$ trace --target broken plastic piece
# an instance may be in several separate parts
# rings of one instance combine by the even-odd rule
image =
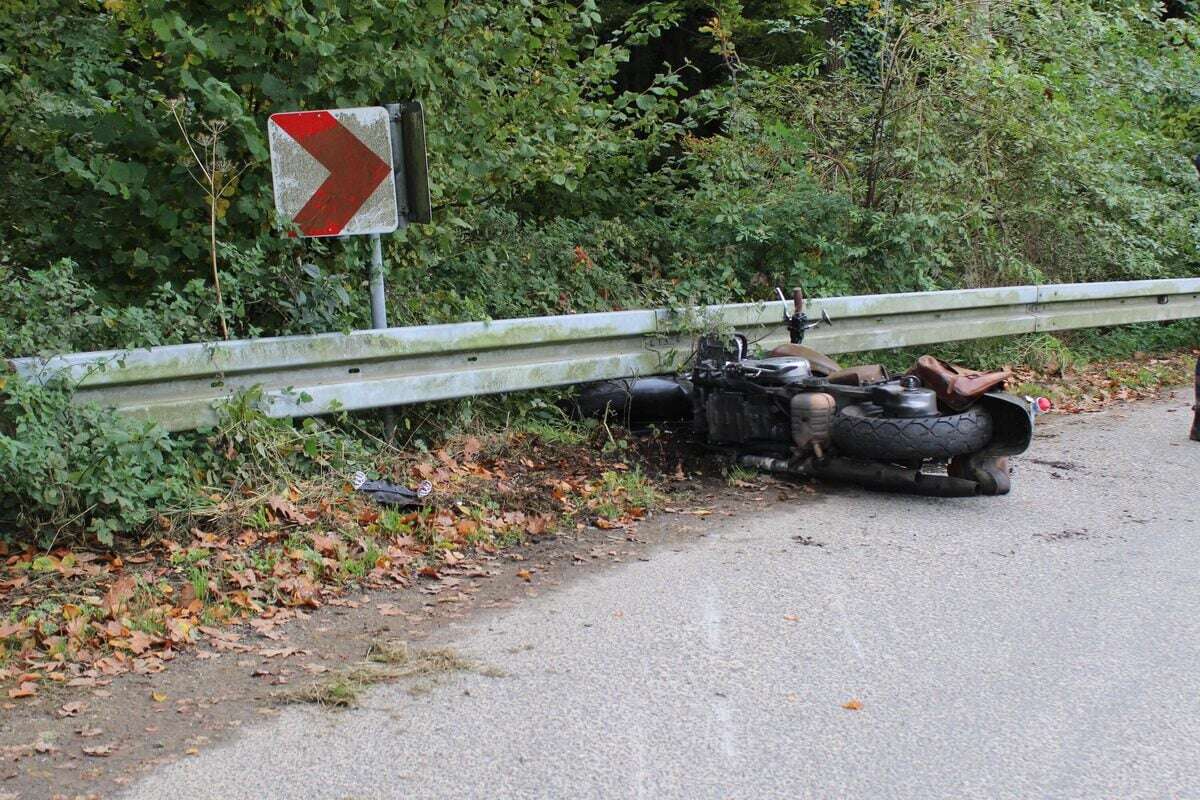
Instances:
[[[421,505],[432,492],[432,484],[427,480],[422,482],[415,490],[382,480],[368,480],[364,472],[358,470],[352,477],[351,483],[354,489],[369,495],[372,499],[381,504],[387,505],[410,506]]]

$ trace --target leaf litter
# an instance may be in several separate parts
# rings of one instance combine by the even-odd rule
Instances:
[[[96,689],[124,673],[148,675],[163,671],[179,653],[205,644],[204,658],[259,649],[243,640],[247,635],[281,640],[281,627],[326,604],[352,604],[348,593],[415,586],[443,602],[459,602],[473,590],[470,582],[493,574],[476,562],[493,557],[509,546],[575,526],[630,529],[650,514],[661,496],[640,471],[592,446],[550,444],[529,433],[512,432],[491,437],[472,436],[425,455],[397,457],[380,471],[400,482],[430,480],[435,488],[427,507],[396,510],[378,507],[341,478],[287,487],[284,491],[215,493],[213,505],[123,551],[60,547],[47,551],[0,542],[0,649],[0,690],[11,703],[37,697],[45,685]],[[269,657],[289,657],[287,648],[279,647]],[[397,613],[381,604],[381,615]]]
[[[1017,395],[1047,396],[1053,403],[1053,412],[1068,414],[1091,413],[1101,411],[1113,404],[1155,398],[1165,390],[1192,382],[1195,360],[1200,357],[1200,348],[1162,354],[1135,353],[1130,359],[1111,359],[1080,365],[1051,364],[1044,368],[1020,367],[1013,368],[1014,378],[1008,389]]]

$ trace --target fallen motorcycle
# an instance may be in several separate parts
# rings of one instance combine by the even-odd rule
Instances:
[[[945,497],[1006,494],[1011,486],[1007,457],[1025,451],[1031,442],[1035,409],[1027,402],[1002,391],[1010,371],[975,372],[923,355],[907,373],[893,377],[881,364],[841,368],[834,360],[803,343],[807,331],[832,319],[808,320],[802,290],[794,291],[792,314],[783,313],[791,341],[760,358],[751,357],[746,337],[707,335],[698,339],[690,374],[603,382],[583,388],[577,403],[581,413],[597,416],[620,415],[633,425],[687,423],[700,441],[734,453],[740,466],[801,478],[812,477],[850,482],[881,490]]]

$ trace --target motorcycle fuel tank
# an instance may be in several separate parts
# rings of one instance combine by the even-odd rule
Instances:
[[[812,375],[810,363],[807,359],[796,357],[772,357],[761,359],[746,359],[738,362],[738,371],[746,378],[762,385],[782,386],[801,382]]]

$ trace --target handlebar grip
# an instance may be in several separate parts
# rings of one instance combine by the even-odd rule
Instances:
[[[794,312],[797,314],[803,313],[804,307],[804,300],[803,289],[800,287],[796,287],[793,291]]]

